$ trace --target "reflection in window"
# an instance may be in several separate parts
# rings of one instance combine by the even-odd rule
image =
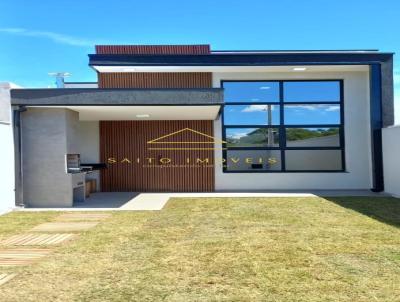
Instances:
[[[314,125],[325,124],[340,124],[340,105],[305,105],[284,105],[284,113],[285,119],[284,123],[288,125],[309,125],[316,124]]]
[[[279,82],[224,82],[223,86],[225,90],[224,91],[224,97],[226,102],[251,102],[255,103],[260,102],[279,102]]]
[[[339,147],[340,145],[339,128],[286,128],[286,146],[289,147]]]
[[[226,135],[227,147],[279,147],[279,132],[277,128],[226,128]]]
[[[278,105],[260,105],[255,104],[251,105],[226,105],[224,108],[224,123],[227,125],[279,125],[280,116],[279,107]]]
[[[227,153],[225,165],[226,165],[228,171],[277,171],[281,170],[281,154],[279,150],[228,150]]]
[[[341,116],[343,100],[342,86],[340,80],[285,81],[275,81],[223,82],[225,103],[223,117],[224,125],[223,129],[225,138],[227,142],[224,157],[235,157],[238,163],[227,161],[224,171],[258,171],[262,172],[275,171],[343,171],[345,167],[342,160],[343,148],[343,121]],[[276,163],[272,164],[265,160],[261,163],[253,159],[258,157],[278,159]]]
[[[289,81],[284,83],[283,90],[284,88],[284,102],[340,102],[340,81]]]
[[[286,150],[285,152],[286,170],[290,171],[291,170],[316,170],[337,171],[342,169],[342,150]]]

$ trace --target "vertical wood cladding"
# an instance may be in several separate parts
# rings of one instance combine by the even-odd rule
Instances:
[[[173,191],[182,192],[205,192],[214,190],[214,169],[212,165],[214,161],[214,155],[212,139],[190,130],[184,130],[176,134],[158,140],[157,143],[149,144],[150,141],[187,128],[212,136],[213,132],[213,121],[100,121],[100,154],[102,162],[107,162],[109,158],[115,159],[116,163],[109,163],[108,168],[101,171],[101,186],[103,191],[122,191],[163,192]],[[160,164],[161,160],[171,159],[171,163]],[[208,158],[208,165],[203,161]],[[203,160],[200,164],[197,159]],[[208,150],[197,150],[200,148]],[[155,147],[157,150],[150,149]]]
[[[208,88],[212,87],[212,77],[211,73],[139,73],[98,73],[98,78],[99,88]],[[157,55],[161,54],[182,55],[198,55],[210,53],[210,45],[96,45],[96,54],[113,54],[136,55]]]
[[[212,88],[212,77],[211,73],[198,73],[194,72],[176,73],[172,72],[164,73],[155,73],[146,72],[142,73],[98,73],[98,79],[99,87],[102,88]]]
[[[155,55],[160,54],[173,54],[177,55],[182,54],[182,55],[187,54],[191,55],[210,54],[210,45],[96,45],[96,54],[129,54],[134,55],[147,54],[151,54]]]

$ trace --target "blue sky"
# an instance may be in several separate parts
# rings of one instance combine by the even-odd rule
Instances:
[[[36,1],[2,0],[2,8],[0,12],[0,81],[11,81],[26,87],[47,87],[53,85],[54,80],[48,76],[48,72],[65,71],[72,73],[71,81],[92,81],[96,79],[95,74],[87,65],[88,61],[87,54],[94,52],[93,44],[187,44],[206,43],[211,44],[214,49],[377,49],[400,53],[399,24],[400,0],[387,0],[383,1],[347,0],[324,1],[318,0],[282,0],[238,1],[234,0],[168,1],[120,1],[88,0],[84,1],[64,0],[50,1],[46,0]],[[400,123],[400,60],[395,58],[395,70],[397,123]]]
[[[303,124],[306,125],[313,125],[329,124],[336,125],[340,124],[340,85],[339,81],[303,82],[293,81],[283,82],[283,100],[286,104],[284,107],[284,124],[289,125]],[[225,90],[224,95],[225,101],[232,105],[225,105],[224,123],[227,125],[279,125],[280,121],[280,93],[279,82],[256,81],[248,82],[228,82],[222,83]],[[304,102],[324,102],[327,104],[294,104],[295,102],[299,103]],[[268,122],[268,110],[271,110],[271,120]],[[238,101],[239,102],[247,102],[251,104],[237,105]],[[241,128],[238,133],[243,132]]]

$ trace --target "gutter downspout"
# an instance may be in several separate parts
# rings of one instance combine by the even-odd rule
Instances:
[[[26,111],[26,108],[23,106],[12,106],[13,118],[13,127],[14,149],[15,173],[15,205],[22,207],[24,206],[23,189],[23,179],[22,156],[22,144],[21,117],[20,113]]]
[[[372,182],[372,186],[371,190],[374,192],[380,192],[384,191],[383,157],[382,148],[382,131],[383,125],[382,102],[382,77],[380,64],[372,64],[370,67],[370,124],[371,138]]]

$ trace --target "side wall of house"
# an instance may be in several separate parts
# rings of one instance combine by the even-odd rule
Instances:
[[[67,207],[72,206],[74,197],[73,194],[73,188],[76,183],[81,182],[81,173],[77,174],[66,174],[65,157],[68,153],[75,154],[80,152],[77,143],[79,117],[77,112],[71,110],[59,108],[29,108],[21,114],[22,132],[23,191],[24,204],[28,206],[41,207]]]
[[[397,197],[400,197],[400,126],[396,126],[392,127],[383,129],[382,137],[383,143],[383,156],[384,172],[385,188],[385,192]]]
[[[314,72],[307,73],[307,79],[303,75],[297,75],[293,73],[213,73],[213,87],[220,87],[221,80],[270,80],[303,79],[307,80],[316,79],[344,79],[344,111],[346,172],[316,173],[223,173],[221,161],[222,155],[221,146],[216,146],[215,157],[217,163],[215,167],[216,183],[216,190],[270,190],[345,189],[370,189],[372,180],[371,165],[371,151],[369,101],[369,77],[368,72],[343,72],[339,73],[329,72],[320,73]],[[222,139],[222,129],[221,120],[217,119],[214,126],[216,139]]]
[[[0,136],[1,140],[0,155],[0,197],[1,195],[0,204],[0,214],[12,209],[15,205],[15,196],[14,187],[15,182],[14,155],[14,150],[13,135],[11,114],[10,101],[10,85],[7,83],[0,83]]]

